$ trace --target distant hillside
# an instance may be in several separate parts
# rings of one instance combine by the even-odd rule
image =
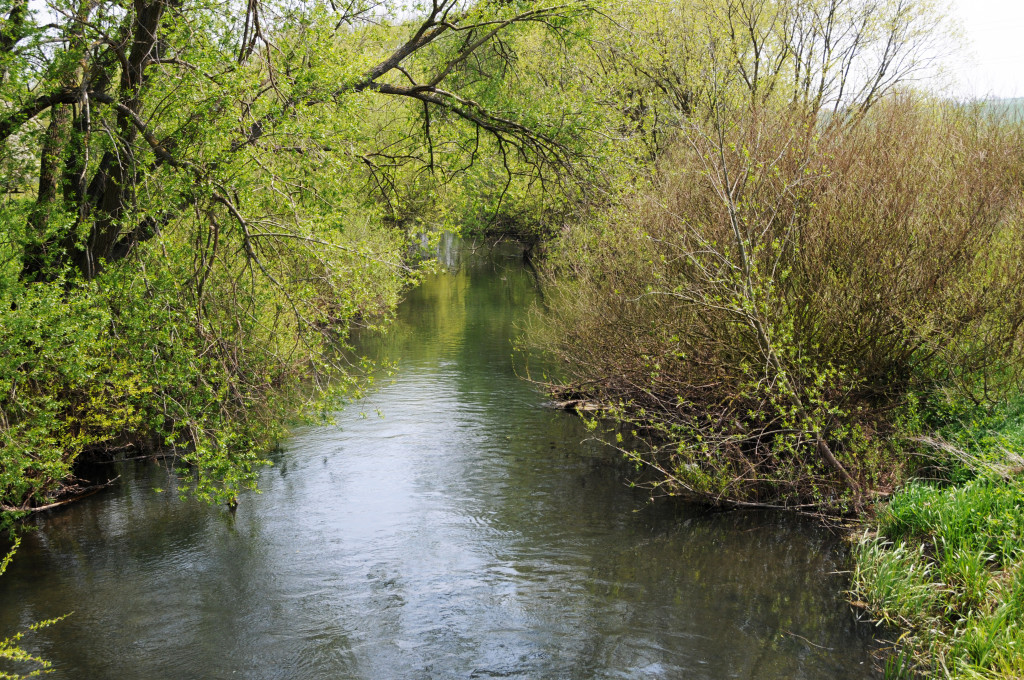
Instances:
[[[990,108],[993,113],[1005,115],[1019,119],[1024,118],[1024,97],[1019,97],[1015,98],[994,98],[981,101],[986,108]]]

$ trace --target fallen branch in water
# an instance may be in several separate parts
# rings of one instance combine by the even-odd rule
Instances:
[[[583,399],[572,399],[568,400],[547,402],[551,407],[556,409],[563,410],[581,412],[593,412],[609,410],[609,407],[596,402],[590,401]]]
[[[803,636],[797,634],[787,630],[787,634],[791,636],[799,639],[814,647],[827,651],[834,651],[834,648],[825,647],[821,645],[815,643]]]
[[[21,512],[33,514],[63,506],[83,499],[111,486],[120,479],[120,475],[104,483],[85,488],[73,496],[65,499],[44,505],[35,507],[17,507],[0,504],[0,511],[7,512]]]

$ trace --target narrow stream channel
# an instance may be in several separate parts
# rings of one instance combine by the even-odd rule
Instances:
[[[872,677],[873,626],[858,622],[841,597],[845,553],[838,538],[810,522],[777,513],[709,513],[632,490],[611,453],[590,442],[576,417],[542,407],[543,397],[514,375],[509,338],[536,294],[514,247],[464,259],[456,273],[429,277],[403,304],[393,333],[363,342],[367,354],[399,360],[397,375],[342,415],[340,426],[297,430],[262,477],[260,493],[243,496],[236,514],[178,499],[164,469],[156,464],[124,465],[118,487],[38,520],[0,584],[0,638],[41,619],[73,612],[65,621],[26,638],[28,647],[55,662],[53,679],[217,679],[666,678],[835,679]]]

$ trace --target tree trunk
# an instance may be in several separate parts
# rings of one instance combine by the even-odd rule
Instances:
[[[41,151],[38,192],[36,202],[28,218],[26,240],[21,275],[24,280],[32,281],[46,278],[54,265],[54,258],[61,259],[60,249],[55,247],[56,241],[48,232],[52,213],[63,208],[63,200],[59,201],[64,157],[70,138],[71,129],[72,105],[60,104],[51,107],[50,120]]]

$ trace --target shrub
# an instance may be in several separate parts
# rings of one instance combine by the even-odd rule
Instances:
[[[413,272],[402,264],[403,236],[370,226],[334,236],[337,244],[301,239],[267,243],[266,278],[254,276],[252,262],[216,254],[217,267],[204,267],[191,245],[167,236],[136,254],[133,261],[110,266],[96,279],[27,283],[12,273],[0,280],[0,303],[6,310],[0,321],[0,520],[6,524],[30,510],[76,492],[75,464],[83,458],[109,458],[124,452],[166,455],[182,473],[182,488],[209,502],[233,502],[241,489],[253,487],[268,450],[294,419],[317,419],[334,409],[339,398],[358,390],[367,372],[344,351],[348,328],[387,317]]]
[[[888,488],[899,475],[903,459],[885,441],[908,393],[955,392],[976,401],[996,398],[1019,381],[1024,300],[1024,222],[1021,217],[1022,150],[1019,127],[978,110],[893,97],[863,114],[817,119],[791,109],[741,108],[684,125],[644,191],[622,197],[605,215],[566,233],[554,246],[545,273],[547,307],[529,328],[532,341],[559,361],[563,371],[553,389],[603,402],[616,417],[651,434],[652,445],[635,458],[657,465],[670,489],[738,502],[801,504],[840,509],[862,498],[868,489]]]

